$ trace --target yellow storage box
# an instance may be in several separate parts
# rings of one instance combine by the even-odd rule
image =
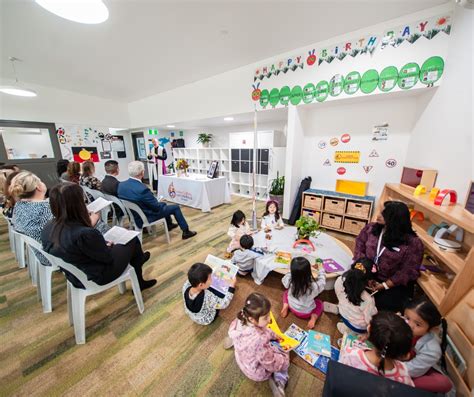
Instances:
[[[335,187],[336,192],[350,194],[360,196],[366,196],[368,186],[368,182],[355,181],[338,179],[336,181],[336,189]]]

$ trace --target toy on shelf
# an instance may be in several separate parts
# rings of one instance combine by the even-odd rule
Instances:
[[[457,194],[455,190],[447,189],[443,189],[443,190],[439,192],[434,201],[434,205],[436,205],[441,206],[445,198],[449,195],[450,197],[450,203],[448,204],[452,205],[456,204],[457,200]]]
[[[453,224],[448,228],[442,228],[438,231],[434,237],[434,242],[441,250],[449,252],[458,252],[461,248],[461,243],[463,239],[464,235],[464,230],[457,225]],[[450,236],[448,235],[455,235],[456,241],[450,240],[444,237]]]
[[[433,224],[428,228],[427,233],[429,235],[433,237],[440,229],[445,228],[449,228],[449,224],[448,224],[445,222],[440,222],[440,224]]]
[[[315,251],[315,247],[313,243],[308,239],[299,239],[295,241],[293,245],[293,248],[300,248],[305,252],[309,252],[307,253],[313,252]]]
[[[368,182],[357,181],[337,179],[336,184],[335,192],[350,194],[360,196],[365,196],[367,191],[368,186]]]
[[[434,201],[438,195],[440,191],[440,189],[439,188],[433,187],[430,192],[429,196],[429,200],[432,201]]]
[[[423,194],[426,194],[426,187],[423,185],[418,185],[415,189],[413,195],[415,196],[419,196]]]
[[[430,190],[435,184],[437,176],[437,170],[419,169],[411,168],[407,167],[403,167],[403,170],[401,178],[401,183],[412,187],[416,187],[419,185],[425,186],[427,190]]]
[[[410,211],[410,219],[411,221],[416,220],[420,220],[418,221],[423,222],[425,218],[423,213],[422,211],[414,210],[414,209]]]

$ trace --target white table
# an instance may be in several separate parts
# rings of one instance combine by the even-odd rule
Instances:
[[[279,250],[291,252],[293,256],[298,255],[307,255],[314,256],[325,259],[332,258],[347,270],[350,266],[352,262],[352,252],[345,244],[333,237],[325,233],[321,233],[318,237],[310,239],[315,247],[315,252],[309,254],[300,249],[293,248],[297,231],[296,227],[288,226],[281,230],[271,230],[271,240],[266,240],[264,231],[260,231],[253,236],[254,240],[254,246],[257,248],[263,248],[271,252]],[[255,268],[252,275],[257,284],[261,284],[270,271],[275,271],[284,274],[290,272],[290,267],[274,261],[276,255],[272,254],[267,254],[257,260]],[[327,274],[326,285],[326,289],[333,289],[335,280],[342,272]]]
[[[163,196],[165,200],[187,206],[200,209],[204,212],[210,212],[211,208],[224,203],[231,203],[231,198],[227,181],[225,177],[219,177],[212,180],[205,175],[195,174],[189,174],[186,176],[178,176],[174,174],[168,175],[160,175],[158,182],[158,196]]]

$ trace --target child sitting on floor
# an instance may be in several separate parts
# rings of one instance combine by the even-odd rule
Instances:
[[[337,328],[341,334],[347,333],[364,334],[367,332],[367,328],[373,316],[377,313],[377,309],[375,305],[375,300],[371,294],[366,291],[369,282],[374,276],[376,272],[376,268],[374,262],[367,258],[362,258],[355,261],[351,268],[336,280],[334,289],[339,302],[338,306],[340,315],[343,321],[337,324]]]
[[[326,273],[322,267],[319,271],[317,281],[313,277],[310,263],[305,257],[296,257],[292,259],[290,266],[290,272],[283,277],[282,282],[286,290],[283,295],[283,307],[281,311],[281,316],[285,318],[288,314],[288,309],[299,318],[307,319],[310,318],[308,325],[309,330],[314,328],[316,322],[323,310],[323,302],[316,298],[324,289],[326,282]]]
[[[236,279],[232,280],[231,285],[225,295],[215,290],[211,287],[212,277],[211,279],[212,268],[206,264],[200,263],[194,263],[188,271],[188,279],[183,286],[182,291],[184,302],[185,313],[195,322],[202,325],[207,325],[213,322],[218,315],[219,309],[223,309],[227,308],[231,301],[235,290],[235,285]]]
[[[276,229],[280,229],[284,228],[284,224],[281,216],[279,210],[278,204],[275,200],[271,200],[266,203],[266,209],[261,222],[261,228],[266,231],[268,231],[274,228]]]
[[[415,387],[436,393],[447,393],[452,389],[452,384],[449,378],[442,373],[445,368],[444,353],[447,341],[447,326],[446,322],[441,316],[434,304],[425,298],[421,298],[416,300],[409,302],[404,312],[404,316],[413,333],[412,349],[410,360],[406,362],[409,373],[413,380]],[[442,326],[442,334],[441,345],[435,333],[440,325]],[[441,359],[441,367],[439,364]]]
[[[254,241],[251,235],[243,235],[240,239],[240,248],[236,249],[232,258],[232,263],[236,265],[239,269],[238,274],[245,276],[254,269],[255,265],[255,260],[263,255],[263,253],[253,249]]]
[[[285,396],[284,390],[288,380],[289,353],[283,352],[277,347],[271,344],[271,340],[277,340],[277,336],[267,326],[270,322],[270,313],[271,305],[269,300],[264,296],[258,293],[252,293],[246,298],[244,306],[236,318],[231,324],[229,330],[229,335],[230,341],[227,342],[225,347],[229,348],[234,345],[236,362],[243,373],[252,380],[257,382],[268,380],[273,396]]]
[[[340,362],[353,367],[376,375],[380,375],[392,380],[412,386],[414,386],[413,382],[409,374],[406,364],[399,360],[406,359],[410,352],[413,334],[410,328],[403,318],[392,312],[380,312],[373,316],[368,329],[368,339],[375,347],[371,350],[366,350],[358,347],[352,348],[347,347],[341,354]]]
[[[252,234],[250,227],[247,221],[244,213],[240,209],[233,214],[230,226],[227,233],[230,238],[232,239],[227,249],[227,252],[230,253],[236,249],[240,247],[240,238],[244,235],[248,235]]]

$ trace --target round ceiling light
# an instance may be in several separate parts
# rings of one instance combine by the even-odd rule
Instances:
[[[37,4],[38,4],[50,12],[60,17],[73,21],[86,24],[98,24],[107,20],[109,16],[108,10],[102,0],[35,0]]]
[[[24,88],[22,88],[19,86],[0,86],[0,92],[11,95],[26,97],[36,97],[37,93],[33,90]]]

